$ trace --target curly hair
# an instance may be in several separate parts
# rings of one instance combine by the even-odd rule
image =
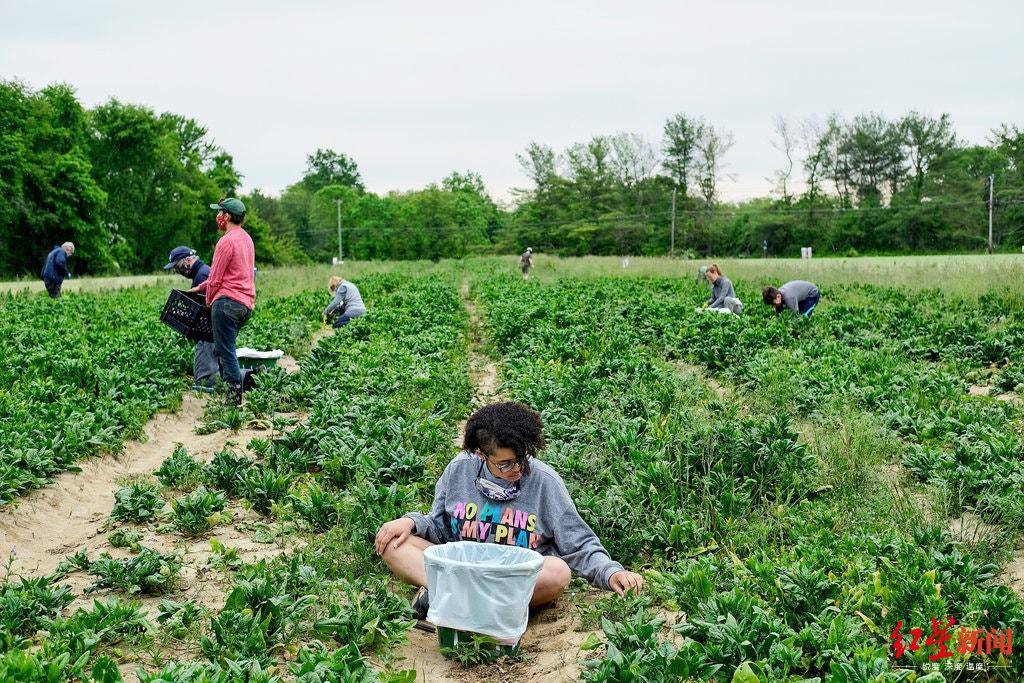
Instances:
[[[528,474],[528,457],[536,457],[546,444],[542,432],[543,427],[540,415],[525,404],[514,402],[497,402],[481,408],[471,415],[466,424],[463,448],[468,451],[474,452],[478,450],[487,455],[492,455],[496,447],[507,448],[513,451],[521,464],[521,473]]]

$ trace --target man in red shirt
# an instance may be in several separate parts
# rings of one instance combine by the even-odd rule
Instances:
[[[209,207],[217,210],[217,227],[225,233],[217,242],[208,279],[190,291],[205,293],[206,304],[210,306],[215,349],[219,359],[221,376],[228,385],[228,397],[239,405],[242,399],[243,381],[236,354],[236,341],[238,333],[251,316],[255,297],[254,266],[254,247],[251,237],[242,227],[245,215],[244,203],[235,198],[227,198]]]

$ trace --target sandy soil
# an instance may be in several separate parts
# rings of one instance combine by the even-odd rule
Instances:
[[[405,660],[397,665],[401,668],[416,668],[417,680],[426,683],[465,683],[479,681],[503,682],[508,681],[546,682],[551,681],[574,681],[579,680],[581,655],[580,646],[590,633],[576,630],[579,622],[576,612],[563,598],[555,608],[540,613],[531,618],[521,645],[521,661],[508,661],[470,667],[464,667],[441,656],[437,635],[417,630],[409,631],[409,641],[401,647],[398,654]]]
[[[40,575],[52,571],[64,556],[85,548],[92,554],[101,549],[109,549],[105,536],[98,529],[108,517],[114,502],[113,494],[123,478],[151,473],[170,455],[177,443],[184,443],[190,454],[198,459],[207,460],[231,442],[243,447],[254,437],[267,437],[268,430],[246,429],[235,431],[220,431],[206,435],[195,435],[194,430],[201,420],[207,398],[185,393],[181,407],[176,413],[159,413],[146,426],[144,440],[128,442],[120,454],[104,456],[83,461],[80,472],[59,474],[53,484],[24,495],[9,509],[0,514],[0,552],[17,551],[15,572],[27,575]]]
[[[992,396],[993,387],[989,385],[979,384],[969,386],[968,392],[970,396]],[[1017,404],[1021,404],[1024,400],[1021,396],[1014,392],[1004,392],[994,396],[995,400]]]
[[[85,460],[80,463],[81,471],[63,473],[50,485],[26,494],[0,513],[0,553],[17,552],[16,574],[39,575],[52,571],[64,556],[85,548],[91,556],[98,550],[112,550],[98,529],[109,516],[119,482],[127,477],[150,474],[170,455],[178,442],[184,444],[192,456],[200,460],[208,460],[230,442],[243,449],[253,437],[266,438],[271,432],[265,429],[244,429],[236,431],[220,431],[204,435],[196,435],[193,430],[201,422],[208,397],[186,392],[179,411],[155,415],[145,427],[143,439],[126,443],[121,453]],[[293,357],[285,356],[279,362],[288,372],[297,372],[300,366]],[[332,329],[318,331],[312,340],[312,348],[322,338],[333,333]],[[166,550],[157,536],[151,548]],[[285,417],[299,417],[295,414],[281,414]]]

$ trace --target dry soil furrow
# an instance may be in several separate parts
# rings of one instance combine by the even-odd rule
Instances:
[[[202,419],[207,399],[189,392],[184,395],[180,409],[172,413],[159,413],[146,424],[142,440],[126,442],[122,452],[80,461],[80,472],[66,472],[57,476],[52,484],[29,493],[0,513],[0,553],[17,552],[14,573],[32,576],[50,573],[64,556],[84,548],[91,554],[98,549],[111,550],[99,528],[111,513],[118,482],[127,477],[150,474],[169,456],[178,442],[184,444],[190,454],[198,459],[207,460],[231,442],[243,447],[254,437],[266,438],[272,431],[265,429],[246,429],[199,435],[193,432]],[[280,362],[288,372],[298,371],[298,363],[287,355]],[[313,346],[334,330],[322,330],[313,337]],[[299,417],[294,414],[281,414],[285,417]],[[154,550],[165,544],[157,543]]]
[[[410,638],[399,650],[400,666],[416,669],[418,680],[434,683],[458,683],[474,681],[519,681],[538,682],[579,680],[580,645],[590,633],[575,630],[578,620],[567,596],[559,600],[555,608],[543,611],[531,618],[528,628],[521,641],[522,661],[463,667],[442,656],[436,635],[413,629],[408,632]],[[478,407],[500,398],[496,363],[483,352],[484,338],[480,313],[474,301],[470,298],[468,284],[463,282],[460,291],[470,319],[470,339],[469,362],[474,391],[473,406]],[[457,448],[461,446],[465,425],[464,420],[459,426],[454,441]]]
[[[470,297],[468,282],[462,282],[460,289],[460,293],[469,316],[470,336],[469,361],[471,380],[474,386],[473,407],[477,408],[502,397],[498,393],[499,383],[496,363],[483,352],[484,339],[483,324],[477,305]],[[460,423],[453,440],[456,447],[461,447],[465,424],[465,420]]]

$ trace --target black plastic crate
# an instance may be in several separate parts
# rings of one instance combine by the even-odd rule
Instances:
[[[161,321],[187,338],[194,341],[213,342],[212,324],[210,309],[205,304],[205,295],[200,293],[192,293],[181,290],[172,289],[161,314]]]

